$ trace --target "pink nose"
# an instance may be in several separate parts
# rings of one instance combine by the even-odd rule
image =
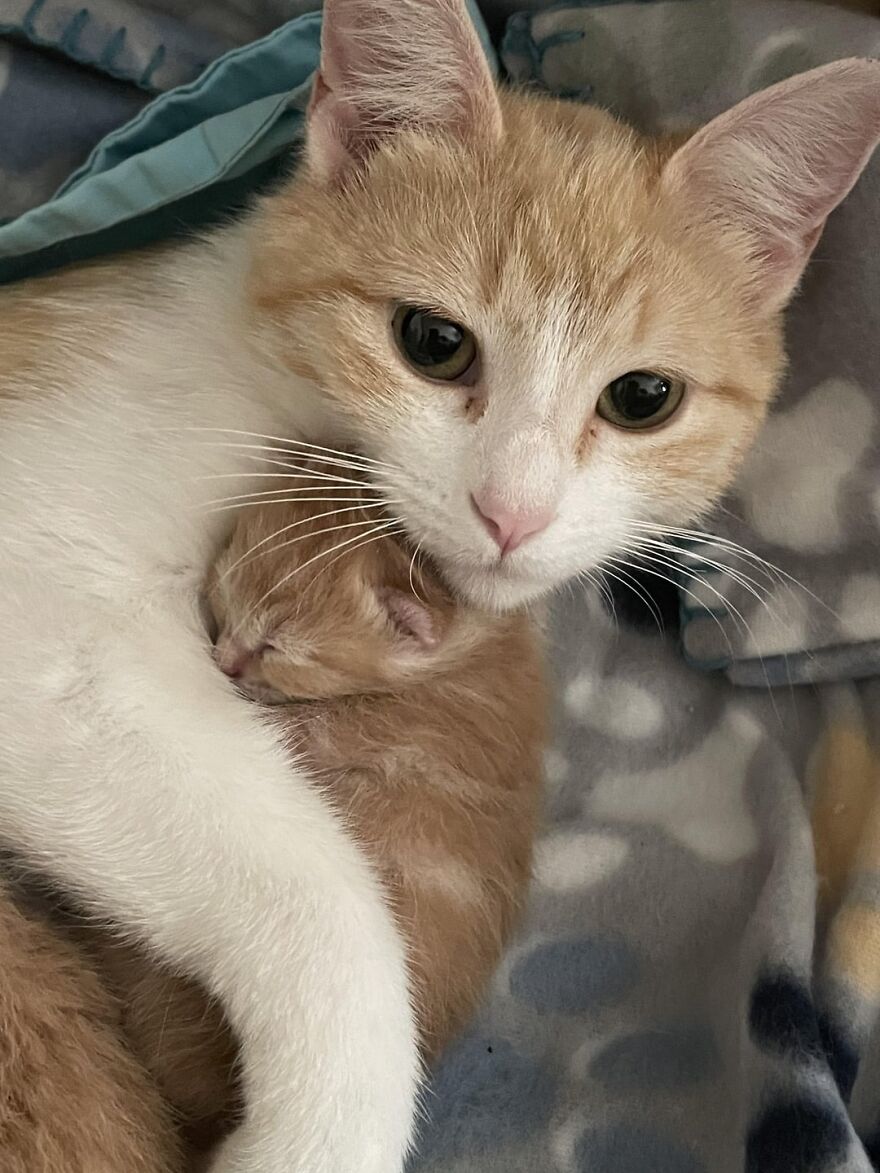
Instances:
[[[214,657],[221,671],[232,679],[236,679],[242,676],[252,657],[252,653],[240,645],[224,638],[215,646]]]
[[[509,553],[516,549],[527,539],[543,531],[556,516],[556,510],[552,507],[530,510],[518,510],[510,508],[489,492],[483,491],[471,495],[472,505],[490,535],[501,550],[502,555]]]

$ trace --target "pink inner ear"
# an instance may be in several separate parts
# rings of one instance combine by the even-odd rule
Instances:
[[[402,128],[451,133],[465,140],[496,138],[501,129],[501,115],[494,82],[464,0],[324,0],[321,63],[307,117],[307,155],[312,172],[321,180],[335,182],[368,156],[378,142]]]
[[[407,639],[414,641],[424,650],[431,650],[438,646],[440,639],[433,614],[427,606],[414,596],[388,587],[380,592],[380,600],[396,630]]]
[[[708,124],[681,147],[666,166],[664,181],[686,198],[688,208],[701,209],[707,217],[734,225],[751,235],[759,268],[755,278],[756,293],[774,309],[790,297],[828,216],[852,188],[880,138],[880,62],[850,58],[794,77],[750,97]]]

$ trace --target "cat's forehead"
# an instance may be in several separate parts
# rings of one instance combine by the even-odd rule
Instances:
[[[657,331],[676,337],[689,352],[695,312],[705,313],[705,276],[676,219],[657,197],[659,151],[602,112],[582,106],[510,95],[505,102],[506,133],[497,148],[485,154],[465,151],[453,144],[404,144],[377,157],[364,188],[352,194],[336,233],[347,274],[371,301],[395,300],[432,306],[474,329],[488,345],[495,335],[512,361],[543,352],[560,360],[595,350],[612,338],[617,348],[638,336],[649,354]]]

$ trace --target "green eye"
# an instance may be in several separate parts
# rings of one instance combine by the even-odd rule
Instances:
[[[680,405],[684,396],[685,384],[680,380],[645,371],[634,371],[617,378],[604,389],[598,400],[597,411],[602,418],[618,427],[633,430],[655,427],[670,417]]]
[[[477,353],[476,342],[471,332],[461,325],[428,310],[410,306],[400,306],[395,313],[392,324],[395,341],[402,355],[411,367],[427,378],[445,381],[460,381],[474,364]]]

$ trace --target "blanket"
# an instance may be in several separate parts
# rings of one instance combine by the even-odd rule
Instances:
[[[829,226],[790,318],[791,370],[777,408],[728,500],[675,548],[671,566],[641,565],[636,594],[609,578],[606,595],[566,594],[554,604],[550,649],[557,696],[555,737],[547,755],[547,807],[528,915],[473,1026],[440,1063],[429,1088],[415,1173],[860,1173],[880,1167],[880,749],[880,329],[880,162],[876,161]],[[195,125],[208,62],[225,62],[260,37],[290,36],[290,18],[317,5],[291,0],[193,5],[189,0],[90,0],[86,8],[57,1],[0,0],[0,84],[0,244],[15,252],[18,225],[93,158],[106,176],[147,126],[162,98]],[[664,0],[546,5],[499,0],[482,6],[511,80],[608,107],[647,129],[672,129],[702,120],[743,96],[784,76],[847,54],[880,55],[880,20],[801,0]],[[299,111],[308,73],[306,52],[284,111]],[[274,144],[296,135],[296,118],[270,126]]]

